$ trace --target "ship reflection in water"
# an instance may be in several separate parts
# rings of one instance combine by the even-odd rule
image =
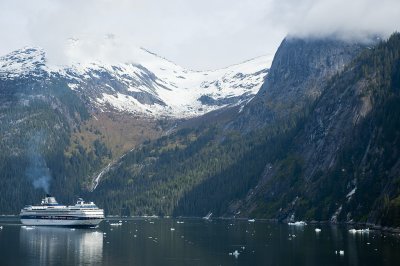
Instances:
[[[21,248],[23,251],[30,259],[32,263],[28,263],[25,265],[33,265],[39,263],[41,265],[56,265],[60,263],[67,265],[99,264],[102,262],[103,252],[103,232],[87,229],[56,228],[52,227],[36,227],[22,226],[20,230],[20,238]]]

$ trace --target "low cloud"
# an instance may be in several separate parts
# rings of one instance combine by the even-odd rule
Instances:
[[[288,34],[292,36],[301,37],[337,37],[346,40],[361,40],[376,35],[386,38],[395,31],[400,30],[400,1],[396,0],[383,0],[379,1],[371,0],[354,0],[350,1],[344,0],[289,0],[284,3],[276,2],[274,9],[277,11],[275,19],[282,19]]]
[[[39,46],[45,49],[51,61],[57,63],[65,63],[97,59],[108,61],[137,61],[136,47],[144,47],[188,68],[197,69],[206,69],[222,67],[264,54],[274,53],[280,42],[287,34],[300,37],[318,37],[335,36],[343,39],[358,40],[374,35],[388,36],[393,32],[400,29],[400,0],[351,0],[254,0],[250,1],[212,0],[195,1],[173,0],[168,1],[156,0],[67,0],[37,0],[33,1],[13,0],[1,0],[0,5],[0,32],[2,39],[0,46],[0,55],[27,45]]]

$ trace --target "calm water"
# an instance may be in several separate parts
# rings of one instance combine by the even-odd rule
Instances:
[[[23,227],[15,220],[3,218],[0,222],[3,228],[0,232],[0,265],[163,265],[326,265],[400,265],[400,236],[373,231],[368,234],[350,234],[347,227],[321,226],[321,233],[316,233],[313,225],[302,227],[292,227],[285,224],[278,224],[258,221],[251,223],[247,221],[221,220],[205,221],[201,219],[134,219],[124,220],[121,226],[110,226],[109,221],[104,221],[97,229],[80,229],[41,227]],[[231,255],[235,250],[239,253],[238,257]],[[344,255],[334,253],[343,249]]]

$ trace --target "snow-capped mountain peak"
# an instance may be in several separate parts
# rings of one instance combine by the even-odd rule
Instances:
[[[4,56],[0,57],[0,78],[13,78],[28,74],[39,70],[45,66],[46,61],[45,57],[45,53],[43,49],[36,47],[24,47],[24,48],[14,51]]]
[[[65,66],[49,65],[44,49],[33,47],[25,47],[0,58],[0,79],[14,79],[29,75],[64,79],[71,89],[91,100],[92,106],[102,111],[111,110],[130,113],[152,117],[173,117],[178,118],[198,116],[210,111],[233,105],[245,104],[257,93],[267,73],[272,61],[272,56],[261,56],[236,65],[211,71],[195,71],[186,69],[143,48],[139,48],[134,51],[137,60],[133,63],[105,63],[100,60],[89,62],[78,62]]]

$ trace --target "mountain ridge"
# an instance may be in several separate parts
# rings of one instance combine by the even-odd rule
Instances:
[[[210,111],[237,104],[244,104],[256,94],[269,68],[271,56],[264,56],[255,58],[242,63],[211,71],[194,71],[185,69],[172,62],[144,49],[138,49],[138,53],[144,61],[137,63],[114,63],[114,64],[98,62],[76,63],[64,66],[57,66],[49,64],[46,59],[44,50],[40,48],[25,47],[0,58],[0,78],[7,79],[13,79],[30,75],[38,75],[55,76],[66,81],[71,89],[91,100],[93,107],[101,111],[107,109],[152,117],[162,117],[181,118],[198,116]]]

